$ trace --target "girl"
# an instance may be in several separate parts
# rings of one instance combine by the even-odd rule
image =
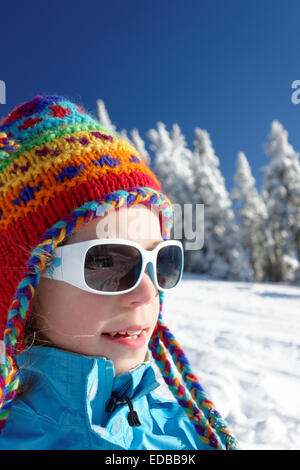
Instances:
[[[238,445],[224,421],[209,400],[194,374],[184,353],[162,320],[163,295],[178,284],[182,276],[183,254],[181,243],[170,238],[172,215],[171,203],[163,193],[156,177],[132,145],[102,126],[81,107],[61,96],[37,96],[15,108],[0,124],[0,266],[0,334],[2,350],[0,361],[0,449],[107,449],[111,450],[198,449],[237,449]],[[152,365],[153,357],[176,400],[161,398],[153,391],[159,386]],[[170,360],[174,363],[181,376],[180,381]]]

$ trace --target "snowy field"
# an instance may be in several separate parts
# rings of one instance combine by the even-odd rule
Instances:
[[[300,449],[300,288],[275,284],[246,283],[214,280],[195,274],[186,274],[182,283],[176,291],[165,296],[163,312],[165,322],[183,348],[201,384],[221,415],[226,419],[232,431],[243,449]],[[156,392],[168,395],[169,391],[162,379],[158,376],[159,381],[163,384]]]

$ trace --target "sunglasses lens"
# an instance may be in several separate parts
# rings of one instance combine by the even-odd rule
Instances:
[[[180,277],[182,264],[182,252],[179,246],[174,246],[170,245],[160,249],[158,253],[157,260],[157,278],[159,286],[165,289],[169,289],[174,287],[177,283]]]
[[[134,286],[138,279],[141,272],[142,262],[141,254],[135,247],[110,244],[105,245],[97,245],[90,248],[87,252],[85,258],[84,271],[85,281],[88,286],[93,289],[104,292],[115,292],[124,291]]]

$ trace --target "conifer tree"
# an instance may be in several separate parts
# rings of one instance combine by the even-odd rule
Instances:
[[[232,191],[232,200],[236,202],[237,222],[239,227],[241,243],[249,261],[252,270],[252,274],[255,280],[262,281],[265,275],[265,252],[266,236],[265,232],[266,210],[265,204],[255,187],[255,180],[252,174],[251,169],[246,156],[244,152],[239,152],[237,160],[237,170],[234,177],[235,182],[235,186]]]
[[[137,150],[141,158],[145,159],[148,165],[151,166],[151,162],[149,154],[145,148],[145,143],[141,137],[137,128],[134,128],[131,132],[131,139],[129,138],[125,129],[122,129],[118,134],[124,139],[133,145]],[[113,125],[108,112],[103,101],[99,99],[97,102],[97,109],[98,119],[101,125],[105,126],[105,127],[114,132],[117,132],[116,126]]]
[[[271,125],[271,130],[269,136],[269,141],[265,146],[266,153],[271,157],[270,163],[264,168],[263,195],[267,210],[268,217],[266,229],[268,237],[268,243],[266,247],[268,257],[267,278],[272,281],[286,281],[293,280],[295,271],[299,265],[300,253],[299,213],[300,207],[300,174],[299,155],[288,141],[288,133],[283,126],[278,120],[274,120]]]
[[[184,248],[186,248],[185,226],[191,227],[192,223],[192,213],[188,211],[187,205],[192,206],[192,185],[193,177],[190,168],[190,161],[192,157],[192,152],[187,146],[185,138],[178,124],[173,124],[170,134],[163,122],[157,122],[157,129],[149,129],[147,136],[151,142],[150,148],[154,151],[155,156],[154,171],[162,185],[162,189],[168,196],[175,208],[174,214],[173,227],[171,235],[179,239],[183,242]],[[188,256],[185,249],[185,269],[188,270]]]
[[[193,203],[204,204],[204,214],[205,219],[204,230],[204,245],[194,258],[194,263],[193,270],[199,271],[205,273],[221,278],[231,278],[243,280],[251,280],[251,270],[240,242],[238,228],[236,224],[231,200],[226,188],[224,179],[219,168],[219,160],[216,155],[208,132],[199,128],[195,128],[194,152],[191,166],[193,177]]]

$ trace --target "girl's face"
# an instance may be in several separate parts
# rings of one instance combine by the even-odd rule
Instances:
[[[61,281],[41,278],[37,290],[39,301],[39,309],[35,309],[34,327],[38,330],[57,347],[61,349],[89,356],[103,356],[113,361],[117,376],[140,364],[145,360],[148,344],[158,318],[159,310],[159,298],[158,291],[145,271],[141,282],[135,289],[128,293],[110,296],[93,294]],[[109,238],[120,238],[127,239],[137,242],[146,249],[151,249],[162,240],[158,215],[142,205],[134,205],[128,208],[121,208],[119,212],[123,217],[116,217],[117,212],[111,212],[105,216],[95,218],[85,226],[73,233],[69,243],[74,243],[92,239]],[[133,331],[142,330],[137,339],[118,339],[119,335],[111,336],[106,333],[123,332],[128,330]]]

